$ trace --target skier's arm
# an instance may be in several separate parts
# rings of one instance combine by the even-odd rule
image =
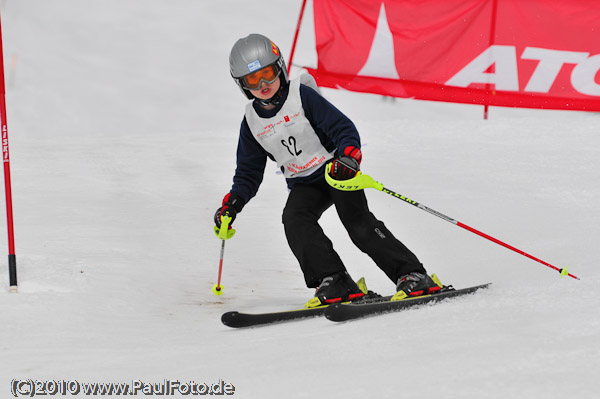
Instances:
[[[214,218],[215,225],[220,229],[221,223],[222,216],[230,216],[230,226],[234,221],[236,216],[250,199],[255,196],[262,181],[266,162],[267,154],[252,136],[248,125],[244,117],[240,130],[237,152],[237,165],[233,181],[233,185],[231,191],[224,196],[222,204],[215,213]]]
[[[262,182],[268,154],[253,137],[245,117],[240,128],[240,133],[237,151],[237,165],[233,181],[231,192],[240,198],[243,203],[238,210],[240,210],[249,200],[255,196]]]

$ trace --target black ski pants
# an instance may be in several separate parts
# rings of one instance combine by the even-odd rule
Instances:
[[[317,287],[323,278],[346,269],[340,257],[334,249],[332,243],[317,222],[325,210],[334,204],[342,223],[354,244],[363,252],[370,256],[380,269],[396,284],[398,278],[407,273],[414,271],[425,273],[425,269],[414,254],[396,238],[392,234],[369,210],[364,190],[347,192],[338,190],[330,186],[323,179],[316,183],[310,184],[295,184],[290,191],[282,216],[285,232],[290,248],[298,260],[304,275],[307,287],[312,288]]]

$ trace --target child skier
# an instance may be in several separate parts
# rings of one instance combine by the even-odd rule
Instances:
[[[316,305],[351,300],[365,295],[349,275],[342,261],[318,223],[323,212],[333,204],[352,241],[359,249],[370,256],[381,270],[396,284],[397,291],[409,296],[425,295],[441,289],[427,274],[415,255],[398,240],[392,234],[369,210],[364,190],[347,192],[337,190],[328,185],[324,176],[327,164],[332,162],[330,176],[337,180],[346,180],[356,175],[362,158],[359,133],[352,121],[320,95],[313,78],[306,74],[289,81],[284,60],[278,47],[266,37],[258,34],[251,34],[235,42],[230,54],[230,69],[232,77],[249,100],[241,126],[237,151],[237,165],[231,190],[224,198],[214,217],[215,224],[220,228],[223,216],[229,216],[232,223],[248,201],[255,196],[262,181],[267,158],[277,162],[285,177],[290,192],[282,216],[287,241],[303,272],[307,287],[316,288],[315,299],[308,302]]]

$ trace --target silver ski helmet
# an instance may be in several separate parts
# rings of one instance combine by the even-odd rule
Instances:
[[[244,78],[262,69],[270,66],[274,67],[278,76],[282,76],[283,80],[282,85],[288,84],[289,80],[286,67],[285,62],[278,47],[271,40],[264,36],[259,34],[251,34],[246,37],[239,39],[234,45],[230,53],[229,61],[231,75],[237,84],[248,99],[253,99],[254,97],[244,83]]]

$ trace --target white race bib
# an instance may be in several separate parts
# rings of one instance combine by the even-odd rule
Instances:
[[[333,157],[334,151],[328,152],[323,146],[304,113],[300,95],[300,78],[290,80],[289,93],[284,105],[273,118],[261,118],[256,112],[251,103],[247,104],[245,117],[254,137],[261,146],[274,157],[278,165],[286,178],[291,178],[307,176],[311,174]]]

